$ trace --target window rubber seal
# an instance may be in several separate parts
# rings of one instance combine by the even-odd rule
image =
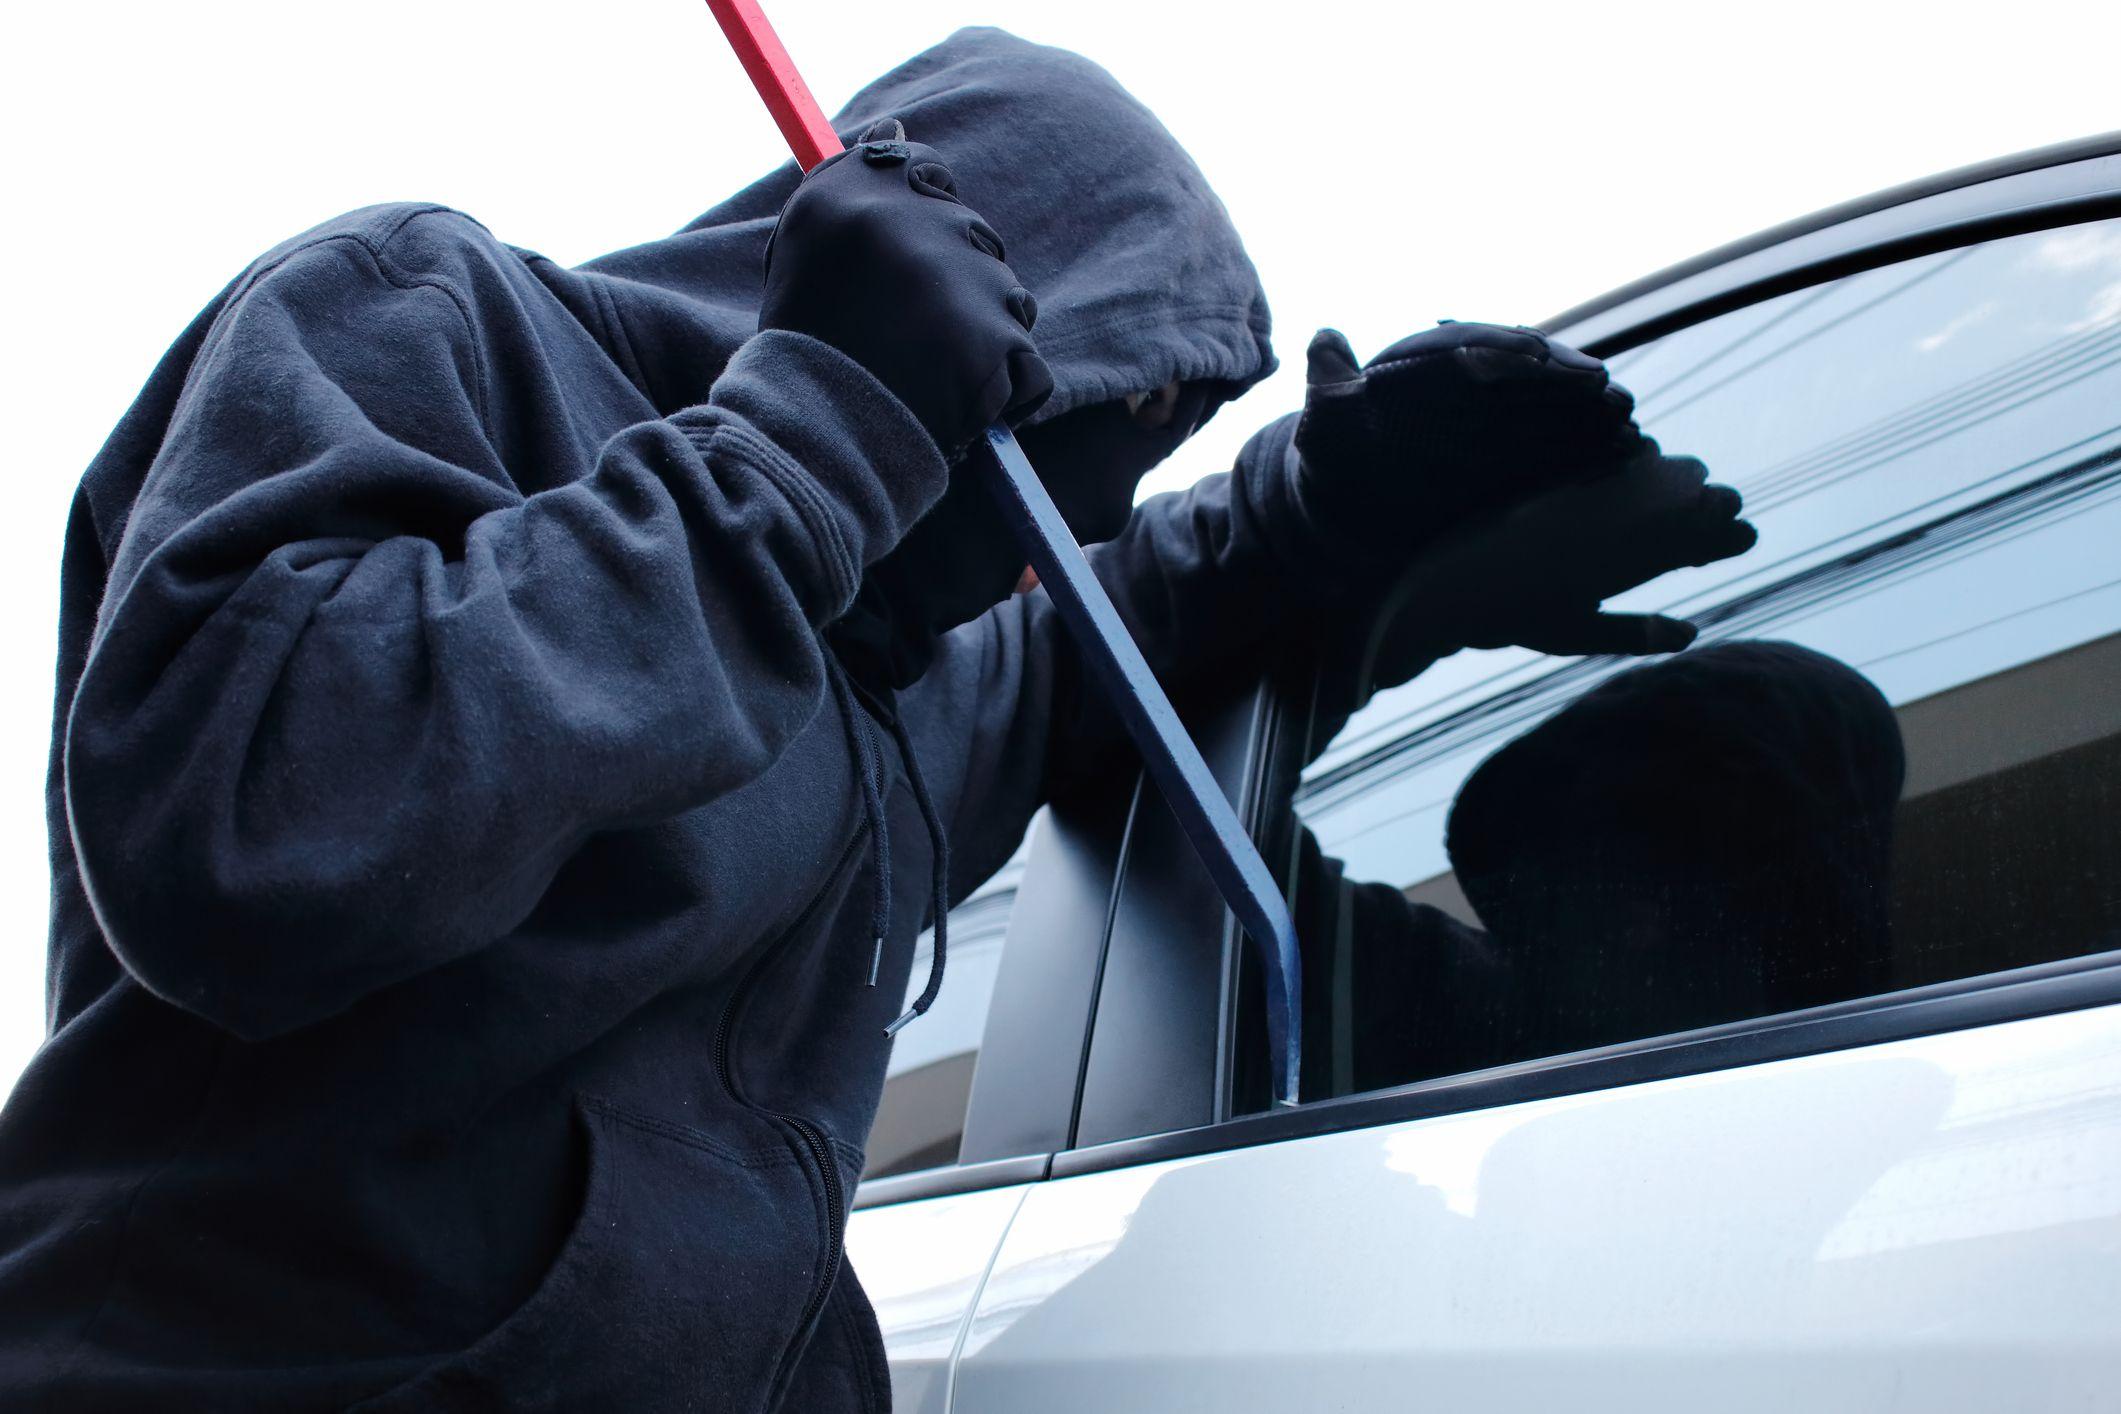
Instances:
[[[1193,1129],[1122,1140],[1053,1155],[1048,1177],[1056,1179],[1169,1160],[1719,1071],[2013,1022],[2078,1010],[2121,1005],[2121,949],[2069,958],[1802,1010],[1427,1080],[1400,1087],[1314,1102],[1297,1109],[1260,1112]]]

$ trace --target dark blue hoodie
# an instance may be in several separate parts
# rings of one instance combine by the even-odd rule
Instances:
[[[838,1245],[930,887],[933,852],[906,768],[911,751],[966,890],[1005,859],[1040,802],[1123,759],[1044,595],[1016,598],[945,638],[914,688],[838,694],[822,631],[849,609],[865,572],[943,492],[947,470],[909,413],[857,364],[799,334],[754,334],[763,244],[797,174],[785,167],[670,237],[567,271],[436,205],[374,207],[322,225],[256,261],[183,333],[84,478],[68,525],[51,779],[50,1037],[0,1115],[0,1404],[10,1408],[882,1409],[889,1401],[876,1326]],[[944,152],[1043,307],[1037,337],[1058,384],[1043,417],[1190,377],[1246,385],[1271,369],[1264,299],[1222,207],[1172,138],[1097,67],[992,31],[966,31],[867,88],[838,119],[849,133],[888,113]],[[1209,691],[1284,611],[1286,421],[1257,437],[1234,472],[1148,504],[1093,561],[1160,672],[1181,696]],[[880,980],[868,986],[877,914],[888,910]]]

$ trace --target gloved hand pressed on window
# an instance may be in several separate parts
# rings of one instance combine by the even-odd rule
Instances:
[[[1392,578],[1405,566],[1410,550],[1468,520],[1546,490],[1610,473],[1642,450],[1630,394],[1610,381],[1604,364],[1535,331],[1472,323],[1447,323],[1395,343],[1362,367],[1338,330],[1320,330],[1309,347],[1307,402],[1295,437],[1297,498],[1322,544],[1353,563],[1336,563],[1359,578]]]
[[[861,142],[812,169],[783,208],[768,248],[760,328],[796,331],[818,338],[858,361],[906,405],[949,459],[998,419],[1020,420],[1041,405],[1052,392],[1051,375],[1029,336],[1037,305],[1005,263],[1002,240],[957,197],[955,179],[932,148],[906,141],[900,124],[889,120],[872,127]]]
[[[1366,691],[1392,684],[1457,649],[1518,645],[1555,655],[1675,653],[1693,641],[1694,625],[1664,615],[1601,613],[1601,602],[1679,567],[1703,565],[1744,553],[1758,538],[1753,525],[1740,519],[1741,496],[1731,487],[1707,482],[1707,468],[1696,458],[1666,456],[1646,437],[1641,452],[1621,470],[1588,482],[1562,487],[1485,517],[1419,550],[1381,607],[1379,632],[1362,675]]]

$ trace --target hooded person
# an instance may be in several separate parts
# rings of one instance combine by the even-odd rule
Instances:
[[[1175,697],[1212,694],[1378,563],[1502,492],[1428,500],[1483,473],[1450,437],[1515,387],[1576,440],[1508,444],[1513,459],[1604,466],[1629,507],[1652,480],[1686,526],[1654,569],[1733,551],[1736,504],[1686,469],[1614,470],[1642,450],[1601,366],[1525,332],[1453,325],[1361,370],[1328,339],[1315,414],[1268,426],[1225,473],[1127,515],[1135,481],[1218,405],[1271,371],[1266,302],[1221,204],[1164,128],[1095,65],[991,31],[965,31],[865,88],[836,121],[858,149],[806,179],[785,166],[676,234],[569,271],[437,206],[372,207],[311,230],[252,264],[179,338],[82,480],[67,531],[51,778],[50,1036],[0,1114],[0,1400],[19,1407],[883,1409],[890,1399],[877,1324],[839,1249],[919,930],[938,924],[924,1006],[942,978],[947,907],[1008,857],[1040,802],[1113,769],[1122,739],[1041,593],[1009,596],[1023,563],[953,455],[992,415],[1010,415],[1077,534],[1118,607]],[[1418,469],[1377,470],[1408,429],[1376,413],[1401,395],[1437,403]],[[1417,521],[1384,538],[1356,489],[1369,477]],[[1596,574],[1536,610],[1587,631]]]
[[[1446,826],[1450,860],[1518,993],[1508,1012],[1530,1032],[1499,1043],[1512,1056],[1563,1052],[1864,996],[1891,986],[1890,865],[1893,819],[1906,769],[1901,735],[1891,705],[1867,678],[1836,659],[1787,642],[1733,640],[1618,674],[1487,758],[1459,791]]]

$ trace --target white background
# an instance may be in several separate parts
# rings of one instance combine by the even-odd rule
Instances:
[[[2110,5],[1616,4],[1165,4],[1103,0],[894,0],[876,5],[767,0],[785,40],[829,109],[878,73],[968,21],[1085,51],[1112,70],[1188,144],[1231,208],[1273,298],[1285,372],[1224,414],[1153,481],[1158,490],[1219,468],[1252,428],[1296,404],[1304,339],[1318,323],[1338,323],[1364,354],[1441,316],[1530,323],[1627,280],[1787,217],[1943,169],[2121,125],[2113,78],[2121,25]],[[42,1036],[46,871],[43,807],[61,530],[76,479],[169,340],[253,254],[337,212],[379,200],[437,200],[469,211],[504,239],[570,262],[668,232],[783,158],[779,141],[698,0],[151,4],[134,1],[18,11],[0,59],[9,215],[0,239],[8,285],[0,363],[8,502],[0,536],[0,1085],[25,1065]]]

